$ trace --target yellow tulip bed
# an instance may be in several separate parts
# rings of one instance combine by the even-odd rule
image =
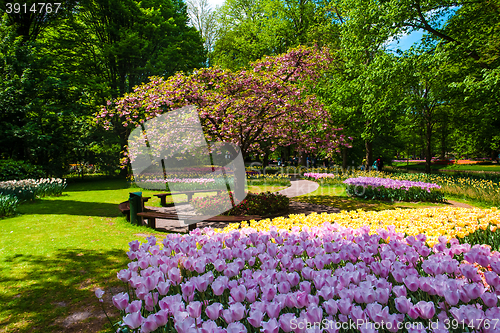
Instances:
[[[452,207],[444,207],[440,208],[386,210],[377,212],[360,210],[354,211],[344,211],[334,214],[323,213],[319,214],[314,213],[307,216],[303,214],[292,215],[288,218],[280,217],[258,221],[245,221],[240,224],[232,224],[218,232],[228,233],[239,228],[252,228],[258,231],[269,231],[272,227],[288,230],[303,230],[309,228],[318,227],[326,223],[336,223],[342,227],[355,229],[364,226],[369,226],[372,233],[381,228],[387,229],[391,226],[395,226],[395,231],[400,232],[408,236],[417,235],[423,233],[427,235],[427,241],[430,246],[437,242],[440,235],[449,238],[458,238],[461,242],[466,242],[472,245],[477,244],[488,244],[497,250],[500,238],[496,231],[500,221],[500,211],[495,208],[487,209],[471,209]]]

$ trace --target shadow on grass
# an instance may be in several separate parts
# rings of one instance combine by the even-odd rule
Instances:
[[[0,291],[0,303],[3,307],[0,311],[0,331],[17,332],[96,332],[103,329],[107,322],[99,303],[95,297],[94,290],[99,287],[108,291],[104,305],[112,315],[117,315],[110,304],[111,291],[120,292],[122,283],[116,278],[116,272],[126,267],[128,260],[124,250],[114,250],[103,252],[81,249],[58,249],[50,256],[16,254],[5,259],[3,264],[0,268]]]
[[[18,210],[20,214],[56,214],[79,215],[91,216],[108,217],[115,217],[122,216],[117,204],[97,202],[87,202],[71,200],[41,200],[43,201],[38,201],[21,205]]]
[[[341,209],[342,210],[353,210],[362,209],[366,211],[379,211],[400,208],[422,208],[425,206],[436,206],[441,204],[429,203],[425,202],[416,204],[414,203],[381,201],[377,200],[367,200],[342,196],[320,195],[311,196],[311,195],[294,197],[292,200],[296,201],[329,206]],[[446,205],[445,203],[440,205]]]
[[[112,180],[94,181],[85,182],[77,183],[69,183],[64,192],[87,191],[112,190],[129,189],[133,192],[140,189],[136,187],[131,186],[126,180],[122,179],[110,179]]]

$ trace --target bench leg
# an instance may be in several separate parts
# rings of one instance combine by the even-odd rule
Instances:
[[[162,206],[166,206],[166,196],[162,196],[164,197],[161,197],[161,204]]]
[[[193,224],[189,224],[188,227],[188,231],[191,231],[196,229],[197,227],[197,223],[191,223]]]
[[[150,218],[148,222],[149,226],[150,227],[156,230],[156,218]]]
[[[187,194],[187,199],[189,203],[192,199],[193,194]]]

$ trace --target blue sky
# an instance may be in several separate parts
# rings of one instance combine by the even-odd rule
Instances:
[[[405,51],[409,49],[414,43],[419,43],[423,35],[423,31],[416,31],[404,36],[400,37],[398,41],[393,41],[393,42],[389,44],[389,49],[395,51],[399,48],[400,50]],[[221,6],[224,2],[224,0],[208,0],[209,4],[214,8],[217,6]]]
[[[398,39],[400,40],[396,40],[390,43],[388,46],[389,49],[395,51],[398,49],[405,51],[409,49],[414,43],[418,44],[421,40],[421,39],[424,34],[422,31],[416,31],[409,34],[403,36]]]

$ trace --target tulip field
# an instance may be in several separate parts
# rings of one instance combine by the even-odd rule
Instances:
[[[141,243],[134,241],[129,243],[129,264],[117,273],[117,278],[127,285],[127,290],[113,296],[112,301],[122,316],[113,328],[123,332],[174,332],[233,333],[262,332],[266,333],[297,332],[500,332],[500,262],[498,226],[500,222],[500,211],[494,207],[490,209],[447,207],[374,211],[353,210],[332,214],[323,213],[301,214],[230,225],[222,229],[196,229],[188,235],[167,235],[160,243],[154,236]],[[385,192],[386,196],[395,190],[401,198],[401,192],[439,193],[430,201],[445,201],[441,185],[421,179],[391,179],[386,174],[370,172],[357,177],[351,175],[303,174],[320,182],[344,182],[349,195],[349,188]],[[494,183],[490,190],[497,191]],[[95,295],[102,297],[100,289]]]
[[[0,301],[5,305],[0,308],[0,332],[200,332],[204,333],[261,332],[265,333],[304,332],[500,332],[500,309],[497,302],[500,291],[500,238],[498,232],[500,212],[496,207],[486,209],[453,207],[442,203],[432,208],[376,210],[343,210],[335,214],[320,213],[300,214],[232,224],[220,229],[204,228],[185,234],[155,232],[145,227],[130,226],[115,208],[133,189],[119,182],[96,182],[70,185],[60,197],[46,197],[19,205],[19,215],[3,219],[0,227],[3,243],[0,247]],[[356,186],[381,184],[404,191],[406,186],[449,194],[445,187],[478,185],[479,181],[465,180],[446,183],[442,179],[409,175],[396,177],[381,173],[354,172],[344,175],[324,176],[325,172],[317,179],[321,186],[346,186],[345,180],[365,177]],[[497,183],[483,181],[484,191],[494,191]],[[144,191],[143,196],[151,196],[154,192]],[[101,305],[110,318],[106,320]]]

